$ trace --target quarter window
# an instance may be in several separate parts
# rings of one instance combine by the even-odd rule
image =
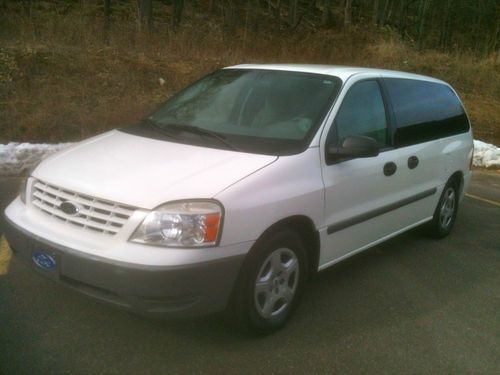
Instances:
[[[462,106],[454,92],[446,84],[408,79],[388,78],[384,81],[393,106],[397,127],[395,138],[396,146],[400,147],[429,141],[469,131],[469,122]]]
[[[358,135],[372,137],[378,142],[380,148],[388,147],[387,125],[385,109],[378,82],[374,80],[358,82],[350,88],[343,101],[336,117],[335,122],[337,144],[341,144],[346,137],[352,135]]]

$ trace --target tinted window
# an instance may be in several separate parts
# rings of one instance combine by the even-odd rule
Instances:
[[[469,130],[469,124],[462,106],[455,94],[448,86],[438,83],[406,79],[384,79],[388,92],[392,102],[397,124],[395,139],[397,147],[404,146],[432,140],[465,132]]]
[[[350,88],[342,103],[335,120],[337,143],[341,144],[345,138],[350,135],[359,135],[372,137],[376,140],[381,148],[385,148],[388,144],[386,114],[383,99],[377,81],[371,80],[357,83]]]

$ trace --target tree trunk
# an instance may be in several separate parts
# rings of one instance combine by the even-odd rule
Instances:
[[[387,0],[388,9],[385,10],[384,21],[386,23],[391,23],[396,24],[396,21],[393,22],[394,18],[395,18],[394,14],[396,13],[395,8],[396,8],[395,1],[389,0]]]
[[[104,0],[104,20],[103,35],[104,43],[107,45],[111,44],[110,43],[110,38],[109,34],[111,22],[111,0]]]
[[[152,0],[140,0],[140,14],[141,24],[142,26],[147,25],[149,33],[153,31],[153,5]]]
[[[406,25],[407,5],[407,1],[405,0],[401,0],[400,5],[399,20],[398,25],[399,23],[399,30],[401,34],[403,41],[405,38],[406,29]]]
[[[259,26],[259,19],[258,19],[260,12],[260,4],[259,0],[248,0],[247,5],[247,16],[248,20],[247,22],[247,26],[252,32],[256,32],[258,30]]]
[[[378,25],[379,17],[379,0],[373,0],[372,20],[372,25],[374,25],[376,27]]]
[[[348,27],[349,26],[352,24],[352,0],[345,0],[344,13],[344,26]]]
[[[297,20],[298,20],[297,16],[298,0],[289,0],[289,25],[293,27],[297,24]]]
[[[31,21],[32,13],[32,0],[23,0],[23,4],[25,9],[26,14],[29,18]]]
[[[424,35],[426,30],[425,30],[427,11],[431,0],[421,0],[420,4],[419,17],[419,24],[417,40],[417,48],[420,49],[423,47]]]
[[[440,39],[440,48],[444,51],[446,51],[448,47],[449,42],[450,24],[450,17],[452,4],[452,0],[446,0],[445,4],[444,13],[442,22],[441,26]]]
[[[281,0],[277,0],[276,5],[274,8],[275,17],[280,21],[280,25],[281,23]]]
[[[324,2],[324,6],[322,14],[322,19],[321,24],[324,26],[329,25],[331,21],[331,0],[325,0]]]
[[[173,0],[172,22],[172,26],[174,30],[176,30],[180,23],[182,19],[182,15],[184,7],[184,0]]]
[[[380,13],[379,12],[378,25],[380,26],[384,26],[386,22],[387,18],[388,20],[390,15],[389,10],[390,0],[385,0]]]
[[[227,34],[231,34],[234,32],[235,28],[238,23],[237,15],[236,6],[232,0],[226,0],[221,3],[222,5],[222,9],[223,23],[224,29]]]
[[[486,52],[487,54],[496,52],[496,57],[498,61],[498,57],[500,54],[498,50],[498,37],[500,33],[500,22],[496,22],[495,25],[494,31],[492,33],[490,37],[487,41],[487,48]]]

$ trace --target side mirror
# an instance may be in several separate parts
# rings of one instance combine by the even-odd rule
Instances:
[[[373,157],[378,156],[379,152],[379,148],[378,144],[376,140],[370,137],[362,136],[347,136],[342,143],[340,147],[333,145],[328,146],[328,155],[335,158],[339,159],[352,158],[360,158]]]

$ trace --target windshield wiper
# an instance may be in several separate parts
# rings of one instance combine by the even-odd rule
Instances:
[[[165,127],[162,127],[161,124],[149,118],[146,118],[141,121],[145,124],[146,124],[153,128],[154,130],[159,132],[167,136],[168,137],[175,139],[176,138],[172,133],[171,129],[165,129]]]
[[[168,124],[163,128],[160,129],[166,130],[169,129],[188,132],[199,135],[204,136],[204,135],[216,139],[230,149],[236,151],[241,151],[237,147],[233,145],[226,141],[225,137],[219,133],[203,128],[195,126],[189,125]]]

